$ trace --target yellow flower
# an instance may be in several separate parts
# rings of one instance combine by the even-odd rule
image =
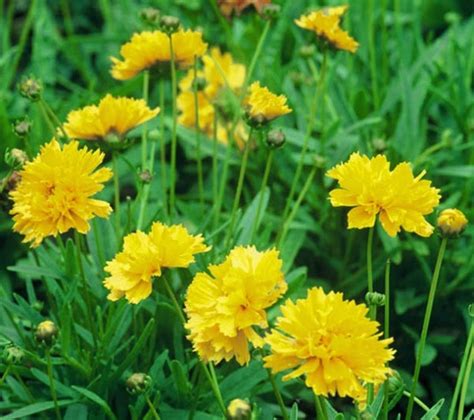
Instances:
[[[354,53],[357,49],[359,45],[349,34],[340,28],[341,19],[348,7],[347,4],[346,6],[332,7],[328,7],[321,10],[315,11],[307,15],[303,15],[298,19],[294,21],[299,27],[316,33],[316,35],[322,38],[335,48],[348,51]]]
[[[188,338],[192,341],[194,349],[205,362],[212,361],[218,363],[224,359],[228,361],[234,357],[240,365],[248,363],[250,359],[248,344],[249,340],[255,347],[261,347],[263,343],[262,339],[255,331],[254,327],[267,328],[267,319],[265,310],[274,304],[287,288],[281,269],[282,263],[275,249],[259,252],[253,246],[245,247],[240,246],[233,249],[222,264],[209,266],[210,275],[206,273],[197,273],[188,289],[185,305],[185,310],[189,319],[186,326],[190,331]]]
[[[443,235],[448,236],[455,236],[460,234],[466,228],[468,221],[464,213],[457,209],[450,208],[442,211],[438,217],[437,222],[437,226]]]
[[[278,96],[271,92],[265,87],[261,87],[259,82],[255,82],[249,88],[250,92],[245,101],[247,106],[247,112],[251,120],[260,123],[267,122],[291,112],[291,109],[286,105],[287,99],[283,94]]]
[[[104,285],[109,291],[108,300],[115,301],[124,296],[131,303],[136,304],[148,297],[152,291],[152,278],[160,276],[164,268],[188,267],[194,261],[194,254],[205,252],[211,249],[204,244],[202,235],[193,236],[181,225],[167,226],[155,221],[149,234],[139,231],[127,235],[124,239],[123,250],[115,256],[113,260],[107,263],[105,270],[110,276],[104,280]]]
[[[433,227],[425,220],[424,216],[431,213],[438,204],[440,199],[439,190],[431,186],[431,181],[421,179],[425,174],[424,170],[416,177],[414,177],[410,165],[405,162],[398,164],[391,172],[390,165],[385,156],[379,155],[370,159],[366,156],[358,153],[353,153],[347,162],[336,166],[327,172],[327,176],[337,180],[341,188],[330,191],[330,198],[332,206],[341,206],[354,207],[348,214],[348,227],[361,229],[374,226],[377,214],[379,215],[382,226],[389,235],[393,237],[399,232],[401,228],[409,232],[414,232],[421,236],[428,237],[433,233]]]
[[[131,40],[121,47],[120,53],[123,58],[122,61],[114,57],[111,57],[113,65],[111,71],[112,76],[116,79],[121,80],[126,80],[132,78],[142,71],[150,69],[163,63],[170,62],[171,58],[169,37],[166,33],[159,31],[145,31],[133,35]],[[175,60],[178,66],[182,67],[186,67],[190,65],[194,62],[195,57],[200,57],[206,52],[207,44],[203,42],[201,33],[196,31],[186,30],[180,30],[171,35]]]
[[[203,88],[197,92],[197,96],[199,120],[199,129],[209,137],[212,138],[214,134],[214,124],[216,111],[217,102],[226,102],[225,94],[237,96],[244,83],[246,71],[245,66],[235,63],[230,53],[223,53],[217,48],[212,48],[209,54],[203,56],[203,69],[197,72],[197,78],[204,82]],[[186,127],[194,129],[196,124],[194,89],[193,91],[194,70],[189,70],[185,77],[179,82],[180,92],[177,99],[177,105],[180,112],[178,122]],[[217,122],[217,140],[223,144],[228,144],[227,126],[231,126],[232,122],[223,121],[222,115],[218,115]],[[239,146],[244,143],[240,137],[247,138],[246,133],[241,137],[241,127],[234,131],[234,139]]]
[[[134,99],[123,97],[119,97],[115,98],[108,93],[100,102],[98,106],[95,105],[87,106],[81,109],[70,112],[67,117],[67,121],[64,125],[64,129],[69,137],[78,139],[95,140],[104,139],[107,135],[112,134],[122,136],[132,129],[155,117],[160,112],[160,108],[150,109],[143,99]]]
[[[95,169],[103,162],[104,154],[99,151],[92,152],[85,148],[79,149],[78,142],[73,141],[62,148],[54,138],[50,143],[43,146],[38,156],[32,162],[27,162],[20,173],[21,179],[16,189],[9,194],[14,203],[11,212],[14,222],[13,230],[25,236],[24,242],[31,242],[33,247],[38,246],[45,237],[66,232],[72,228],[81,233],[87,233],[90,227],[88,221],[95,216],[107,218],[112,209],[107,202],[90,198],[103,189],[103,183],[112,177],[112,171],[107,168]]]
[[[376,385],[382,383],[390,373],[390,369],[385,364],[394,358],[394,351],[387,347],[394,339],[380,340],[379,324],[366,317],[368,310],[366,305],[344,300],[342,293],[331,292],[327,294],[320,288],[309,289],[306,299],[298,299],[295,303],[289,300],[281,307],[282,316],[277,319],[276,328],[266,335],[265,341],[271,348],[271,354],[264,358],[265,367],[271,368],[274,373],[291,369],[293,371],[282,377],[285,381],[305,375],[305,383],[316,395],[333,396],[337,394],[342,397],[360,398],[364,391],[364,384],[371,383]]]

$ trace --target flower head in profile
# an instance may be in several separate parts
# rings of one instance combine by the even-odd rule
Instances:
[[[337,180],[340,188],[332,190],[329,195],[332,206],[340,206],[353,207],[348,214],[348,227],[361,229],[374,226],[377,214],[385,231],[393,238],[402,228],[408,232],[414,232],[420,236],[427,237],[431,235],[434,227],[426,221],[424,216],[430,214],[439,203],[440,198],[439,190],[431,186],[431,182],[423,179],[425,170],[415,177],[409,164],[405,162],[399,164],[391,171],[390,164],[385,156],[381,155],[371,158],[354,152],[347,162],[338,165],[328,171],[327,176]]]
[[[134,34],[129,42],[125,43],[121,48],[120,52],[122,60],[112,57],[111,58],[113,65],[111,71],[112,77],[118,80],[126,80],[132,78],[144,70],[151,69],[164,63],[169,63],[171,59],[170,38],[165,32],[157,31],[146,31]],[[178,66],[182,68],[187,67],[193,63],[195,58],[203,55],[207,49],[207,44],[203,42],[201,32],[181,29],[171,35],[172,42],[175,61]]]
[[[10,195],[13,202],[12,214],[14,222],[13,230],[25,236],[24,242],[30,242],[34,248],[38,246],[46,236],[55,236],[73,229],[81,233],[87,233],[90,227],[89,220],[96,216],[106,218],[112,210],[107,202],[91,198],[97,193],[103,189],[103,183],[111,178],[113,172],[108,168],[96,169],[103,162],[104,154],[97,150],[93,152],[85,148],[79,148],[78,142],[73,141],[63,147],[54,139],[49,143],[44,145],[36,158],[26,163],[20,173],[21,179],[16,188]]]
[[[223,144],[228,144],[228,135],[227,128],[232,125],[233,115],[240,107],[238,96],[245,81],[246,67],[235,62],[229,53],[223,53],[217,48],[212,48],[209,53],[203,56],[203,68],[197,74],[197,80],[202,81],[202,85],[197,92],[199,130],[209,137],[214,137],[214,123],[217,122],[216,133],[217,140]],[[180,92],[177,99],[177,105],[180,112],[178,122],[184,126],[192,129],[196,128],[195,94],[193,82],[195,78],[193,69],[189,71],[179,84]],[[234,139],[239,146],[243,143],[242,139],[247,137],[246,133],[242,133],[242,127],[238,127],[234,132]]]
[[[200,253],[208,251],[210,248],[205,245],[202,235],[193,236],[181,225],[167,226],[159,222],[154,222],[149,234],[139,231],[127,235],[124,239],[123,250],[116,255],[113,260],[107,263],[105,270],[109,275],[104,281],[104,285],[109,291],[108,299],[114,301],[124,297],[131,303],[135,304],[147,298],[152,293],[152,281],[154,277],[160,277],[164,268],[186,268],[195,261],[194,255]]]
[[[254,82],[249,88],[249,94],[245,101],[247,108],[247,113],[250,120],[255,123],[260,124],[266,123],[276,118],[287,114],[292,111],[286,103],[288,99],[283,95],[276,95],[270,91],[266,87],[262,87],[259,82]]]
[[[457,236],[462,233],[468,224],[468,220],[463,212],[457,209],[453,208],[445,209],[439,214],[437,221],[437,226],[439,230],[443,236],[452,237]]]
[[[354,399],[360,399],[364,393],[364,384],[371,383],[376,385],[384,382],[391,371],[386,365],[394,356],[394,351],[387,346],[392,343],[392,339],[381,340],[378,330],[379,324],[367,317],[368,309],[366,305],[344,300],[342,293],[331,292],[327,294],[320,288],[314,288],[309,290],[306,298],[294,301],[288,300],[281,308],[282,316],[277,319],[276,327],[265,338],[265,343],[271,347],[271,353],[264,358],[265,366],[275,373],[290,370],[282,379],[286,381],[304,375],[306,385],[312,389],[316,395],[329,396],[338,395],[342,397],[348,396]]]
[[[110,135],[124,136],[130,130],[148,121],[156,116],[160,112],[160,108],[150,109],[143,99],[135,99],[124,97],[116,97],[108,94],[96,105],[90,105],[78,110],[71,111],[67,117],[67,121],[64,125],[64,129],[69,137],[78,139],[93,140],[105,139]]]
[[[315,11],[307,15],[303,15],[294,22],[300,27],[313,32],[320,38],[325,41],[334,48],[347,51],[354,53],[357,49],[359,45],[348,33],[340,28],[341,19],[348,7],[346,4],[346,6],[330,7]]]
[[[287,289],[281,268],[282,263],[275,249],[259,252],[252,246],[246,247],[240,246],[233,249],[222,264],[209,266],[210,275],[206,273],[197,273],[188,289],[185,305],[185,310],[188,316],[186,327],[190,330],[189,338],[193,344],[194,349],[204,361],[212,361],[218,363],[224,359],[228,361],[235,357],[238,363],[242,365],[250,361],[249,342],[260,348],[264,342],[254,329],[267,327],[267,318],[265,310],[274,304]]]

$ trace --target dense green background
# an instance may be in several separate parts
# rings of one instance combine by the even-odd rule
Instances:
[[[412,162],[416,174],[424,169],[443,196],[441,207],[460,207],[473,221],[474,159],[472,75],[474,66],[474,22],[470,0],[393,1],[352,1],[344,25],[361,44],[355,56],[341,51],[330,56],[324,119],[318,118],[310,143],[311,152],[320,153],[322,140],[328,147],[315,182],[298,214],[282,250],[292,297],[304,295],[306,288],[319,284],[361,300],[365,286],[365,251],[366,231],[347,231],[344,210],[330,208],[326,195],[331,184],[323,172],[356,150],[369,154],[384,151],[393,163],[405,160]],[[107,92],[138,97],[141,93],[140,77],[126,82],[117,82],[109,76],[109,56],[118,54],[119,46],[144,27],[137,14],[143,6],[156,6],[166,14],[179,16],[185,27],[202,27],[206,42],[232,52],[237,61],[248,65],[265,22],[252,11],[228,22],[219,19],[209,0],[190,0],[145,2],[133,1],[0,1],[0,155],[9,147],[24,147],[12,133],[11,121],[28,114],[34,127],[28,142],[28,150],[35,151],[51,137],[37,107],[18,95],[15,86],[22,75],[33,74],[43,80],[45,98],[61,119],[72,109],[97,101]],[[271,194],[258,247],[270,247],[272,234],[280,229],[279,223],[303,139],[315,86],[305,61],[299,54],[299,47],[312,40],[312,35],[296,27],[292,21],[310,6],[336,4],[335,2],[283,1],[281,14],[270,31],[253,77],[276,92],[285,93],[294,112],[279,122],[287,134],[287,146],[277,154],[270,181]],[[474,228],[470,225],[461,239],[450,241],[434,311],[419,394],[428,405],[451,395],[466,337],[468,304],[473,302],[474,286]],[[440,240],[435,234],[429,240],[403,233],[395,240],[377,229],[375,260],[376,288],[382,292],[382,275],[387,256],[392,260],[392,331],[397,351],[395,366],[409,384],[430,278]],[[49,304],[31,309],[15,293],[31,303],[32,294],[24,288],[37,273],[7,271],[5,267],[32,260],[19,236],[11,233],[11,223],[6,212],[0,214],[0,334],[34,351],[31,341],[22,342],[12,323],[27,329],[49,314]],[[167,355],[156,357],[167,346],[173,359],[184,360],[183,343],[159,317],[160,340],[156,355],[146,355],[155,365],[158,388],[170,407],[186,409],[194,404],[190,394],[181,394],[173,367],[160,370]],[[197,207],[193,139],[187,130],[180,130],[178,194],[186,223],[198,229],[205,224]],[[240,396],[255,398],[266,413],[275,408],[259,367],[238,370],[232,365],[221,370],[224,375],[234,371],[223,383],[223,394],[228,398]],[[252,153],[243,199],[244,212],[259,190],[266,151],[262,148]],[[138,168],[139,150],[134,145],[120,163],[123,198],[136,195],[136,172],[126,165]],[[128,405],[118,403],[126,398],[139,410],[144,404],[124,394],[123,387],[108,391],[100,384],[91,388],[124,417]],[[26,405],[30,400],[18,384],[9,384],[0,411]],[[285,385],[285,398],[300,399],[300,409],[311,413],[308,393],[299,383]],[[35,374],[28,379],[36,401],[48,400],[48,389]],[[64,384],[89,385],[64,369],[61,376]],[[35,280],[37,299],[45,301],[44,285]],[[158,89],[152,82],[151,105],[158,105]],[[467,404],[474,404],[474,379],[470,382]],[[236,183],[238,158],[235,154],[231,185]],[[225,197],[225,209],[230,211],[233,187]],[[369,50],[371,33],[375,34],[373,62]],[[52,264],[45,250],[39,252],[43,262]],[[107,256],[113,256],[117,245],[111,241]],[[205,157],[205,172],[210,173],[210,158]],[[103,295],[98,275],[96,286],[98,296]],[[317,67],[321,66],[321,54],[313,56]],[[136,368],[150,369],[143,359]],[[111,185],[103,195],[111,200]],[[157,188],[153,189],[152,200],[158,200]],[[200,401],[198,408],[206,410],[206,402]],[[211,147],[203,147],[209,157]]]

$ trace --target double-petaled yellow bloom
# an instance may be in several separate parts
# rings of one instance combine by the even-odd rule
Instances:
[[[154,277],[160,277],[163,268],[185,268],[195,261],[194,255],[200,253],[208,251],[210,248],[205,245],[202,235],[193,236],[181,225],[168,226],[155,221],[149,234],[139,231],[127,235],[124,239],[123,250],[115,256],[113,260],[107,263],[105,270],[110,275],[104,281],[104,285],[109,291],[108,299],[114,301],[124,297],[131,303],[135,304],[147,298],[152,293],[152,281]]]
[[[104,154],[97,150],[93,152],[84,147],[80,149],[78,143],[74,141],[62,147],[54,138],[50,143],[43,146],[38,156],[30,162],[26,163],[20,173],[21,179],[15,190],[9,194],[14,203],[11,212],[14,222],[13,230],[25,236],[24,242],[31,242],[33,247],[38,246],[44,238],[50,235],[54,236],[72,229],[85,234],[90,228],[88,221],[95,216],[107,217],[112,209],[107,202],[90,198],[103,189],[103,183],[112,177],[111,169],[106,168],[96,169],[103,162]]]
[[[348,51],[354,53],[357,49],[359,44],[345,31],[340,28],[341,19],[349,6],[340,6],[338,7],[329,7],[312,12],[307,15],[303,15],[294,22],[301,28],[314,32],[317,36],[326,41],[335,48]]]
[[[116,79],[121,80],[126,80],[132,78],[141,72],[171,61],[171,52],[169,36],[164,32],[158,31],[146,31],[134,34],[129,42],[125,43],[121,48],[120,55],[124,58],[121,60],[111,56],[113,65],[111,71],[112,76]],[[171,35],[173,47],[174,58],[177,65],[182,68],[189,66],[194,62],[195,57],[200,57],[207,51],[207,45],[202,39],[202,35],[200,32],[188,30],[179,30]]]
[[[254,82],[249,88],[249,93],[245,101],[248,116],[250,120],[258,124],[264,124],[276,118],[287,114],[293,111],[286,105],[287,99],[284,95],[277,95],[268,90],[268,88],[261,86],[259,82]]]
[[[96,105],[87,106],[81,109],[72,111],[68,114],[64,129],[70,138],[92,140],[101,140],[107,138],[109,135],[122,137],[130,130],[148,121],[156,116],[160,112],[160,108],[150,109],[143,99],[135,99],[124,97],[116,97],[108,94]]]
[[[245,80],[246,69],[243,65],[234,63],[232,56],[228,53],[223,53],[217,48],[212,48],[209,54],[202,57],[203,69],[197,72],[197,80],[203,84],[197,92],[197,98],[199,122],[199,130],[203,132],[209,137],[213,137],[215,120],[217,121],[216,134],[217,140],[226,145],[228,141],[228,135],[226,127],[232,123],[224,119],[227,109],[220,113],[216,108],[223,107],[232,99],[238,102],[238,96]],[[194,70],[189,70],[187,74],[180,82],[180,93],[177,99],[177,105],[180,112],[178,122],[186,127],[195,128],[196,122],[195,96],[193,82],[195,78]],[[234,133],[234,137],[239,145],[243,142],[243,138],[247,137],[239,125]]]
[[[337,180],[340,188],[330,191],[330,198],[332,206],[341,206],[354,207],[348,214],[348,227],[361,229],[374,226],[378,214],[383,228],[391,236],[395,236],[402,228],[409,232],[414,232],[421,236],[427,237],[431,235],[434,227],[425,220],[424,216],[430,214],[439,203],[440,197],[438,189],[431,186],[431,181],[421,180],[426,171],[423,171],[415,178],[408,162],[399,163],[394,169],[390,171],[390,164],[385,156],[381,155],[371,158],[354,152],[347,162],[338,165],[328,171],[327,176]]]
[[[392,371],[385,365],[394,358],[394,351],[387,347],[394,341],[390,339],[381,340],[377,322],[367,318],[368,309],[366,305],[344,300],[342,293],[331,292],[327,294],[320,288],[314,288],[309,290],[306,298],[293,301],[289,300],[280,308],[283,315],[277,319],[276,327],[265,338],[265,343],[271,347],[271,354],[265,357],[265,366],[275,372],[293,370],[282,378],[288,380],[304,375],[306,385],[312,389],[316,395],[326,396],[331,395],[347,396],[360,401],[365,394],[364,385],[368,383],[376,385],[381,384]]]
[[[437,221],[437,228],[441,231],[442,235],[448,236],[456,236],[463,232],[466,227],[468,223],[468,220],[462,211],[454,208],[450,208],[448,209],[444,209],[439,215]]]
[[[249,362],[250,356],[248,347],[250,342],[257,347],[262,347],[263,341],[254,328],[266,328],[268,324],[265,310],[274,304],[287,289],[281,268],[282,263],[275,249],[259,252],[253,246],[247,247],[240,246],[233,249],[223,263],[209,266],[210,275],[206,273],[197,273],[188,289],[185,305],[185,310],[189,319],[186,326],[190,331],[188,338],[192,341],[194,349],[204,361],[212,361],[218,363],[224,359],[228,361],[235,357],[238,363],[242,365]]]

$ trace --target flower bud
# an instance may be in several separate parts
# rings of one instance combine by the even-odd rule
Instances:
[[[52,345],[56,339],[58,334],[58,329],[54,322],[50,320],[47,320],[40,323],[37,327],[35,333],[35,337],[36,341],[40,344],[48,347]]]
[[[240,399],[235,399],[230,402],[227,408],[228,415],[231,420],[249,420],[251,417],[251,412],[252,410],[250,405],[247,401]]]
[[[37,101],[41,98],[42,90],[43,90],[41,82],[37,79],[32,76],[29,77],[21,79],[23,80],[18,84],[18,88],[21,95],[26,98],[33,102]]]
[[[150,389],[152,384],[152,380],[150,376],[143,373],[133,373],[126,381],[126,387],[128,392],[133,395],[138,394],[142,394],[146,392]]]
[[[5,162],[12,168],[19,168],[23,166],[27,161],[28,163],[28,157],[26,153],[22,150],[20,149],[14,148],[6,151],[5,156]]]
[[[143,9],[140,12],[140,17],[143,23],[153,28],[156,28],[160,26],[160,10],[152,7],[148,7]]]
[[[3,353],[3,357],[4,361],[8,364],[12,364],[17,365],[21,363],[25,356],[25,354],[23,350],[15,345],[11,343],[4,348]]]
[[[12,125],[12,129],[15,135],[16,135],[21,138],[23,138],[27,136],[30,132],[31,131],[32,123],[26,116],[25,118],[19,119],[15,121]]]
[[[282,130],[278,129],[274,129],[274,130],[269,131],[266,137],[266,142],[269,147],[275,149],[283,147],[286,141],[286,137]]]
[[[382,138],[374,138],[372,141],[373,146],[376,151],[379,152],[383,152],[387,149],[387,145],[386,141]]]
[[[312,158],[315,167],[316,166],[318,168],[324,168],[326,163],[326,158],[323,156],[318,154],[314,154]]]
[[[146,184],[150,183],[152,180],[153,176],[149,170],[147,169],[139,173],[139,177],[142,182]]]
[[[372,305],[377,306],[384,306],[385,304],[385,295],[377,292],[368,292],[365,296],[366,303],[370,306]]]
[[[467,226],[468,221],[464,213],[457,209],[445,209],[439,214],[437,221],[437,226],[443,237],[456,237],[460,235]]]
[[[392,370],[392,374],[387,380],[387,388],[389,397],[395,396],[399,394],[404,390],[405,386],[402,378],[398,372],[394,370]]]
[[[120,135],[112,131],[108,133],[107,133],[103,139],[106,143],[112,144],[116,144],[121,142],[122,138]]]
[[[21,175],[18,171],[14,171],[7,177],[2,179],[0,182],[1,188],[0,186],[0,191],[1,193],[4,189],[9,192],[14,191],[16,188],[21,179]]]
[[[267,20],[272,20],[278,18],[279,14],[280,14],[281,8],[279,5],[270,3],[263,6],[262,11],[262,17]]]
[[[306,45],[303,45],[299,50],[299,55],[304,58],[309,58],[313,57],[316,51],[316,48],[314,44],[310,44]]]
[[[180,26],[180,19],[174,16],[169,16],[165,15],[160,18],[160,24],[161,30],[170,35],[178,31],[178,30]]]
[[[161,135],[160,131],[156,129],[151,129],[148,134],[148,139],[149,137],[150,141],[156,141],[160,140],[161,136]]]

